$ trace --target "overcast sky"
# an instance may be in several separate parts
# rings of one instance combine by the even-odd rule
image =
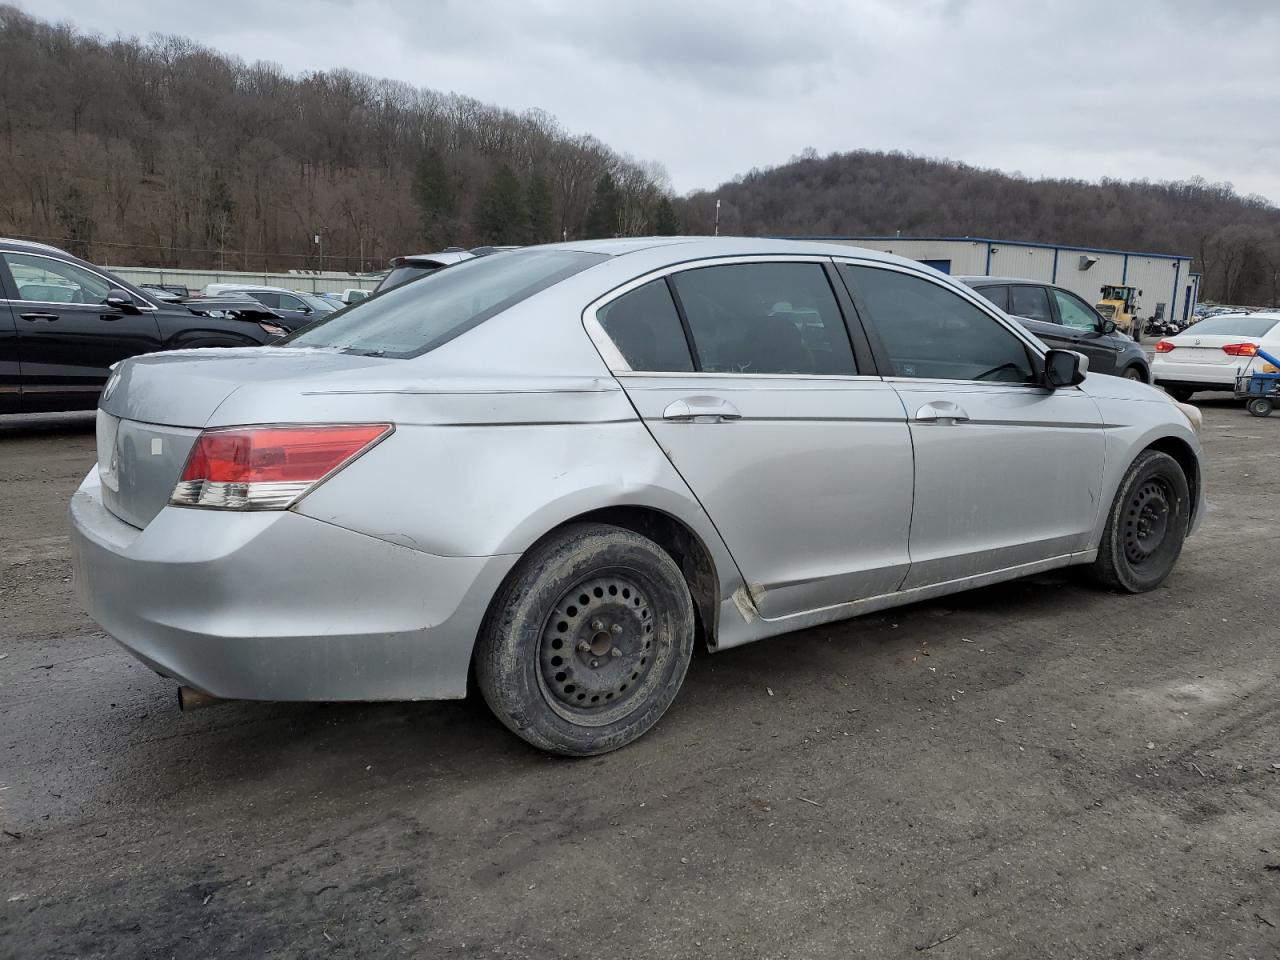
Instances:
[[[709,187],[755,167],[779,164],[810,145],[821,153],[859,148],[897,149],[1035,176],[1173,179],[1200,175],[1280,203],[1280,3],[1273,0],[837,0],[577,0],[203,0],[39,0],[17,0],[31,13],[105,35],[178,33],[248,60],[274,60],[292,72],[343,67],[464,94],[517,110],[538,106],[554,115],[572,132],[590,132],[620,151],[665,164],[677,192]]]

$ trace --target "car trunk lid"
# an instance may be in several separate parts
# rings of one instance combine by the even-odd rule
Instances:
[[[1234,335],[1213,335],[1208,334],[1199,336],[1183,335],[1168,339],[1174,346],[1173,350],[1160,355],[1164,362],[1231,365],[1243,366],[1248,364],[1250,357],[1229,354],[1223,351],[1222,346],[1243,343],[1258,343],[1257,338]]]
[[[267,348],[225,348],[167,352],[126,361],[113,374],[104,389],[97,420],[97,451],[104,506],[119,519],[141,529],[167,504],[197,437],[223,403],[241,388],[254,383],[348,379],[351,374],[380,361],[328,351]]]

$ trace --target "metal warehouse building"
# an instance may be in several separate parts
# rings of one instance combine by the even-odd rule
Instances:
[[[966,237],[880,237],[808,237],[858,246],[915,259],[948,274],[998,276],[1052,282],[1070,290],[1091,303],[1097,303],[1103,284],[1130,285],[1140,289],[1137,314],[1145,320],[1158,315],[1188,322],[1198,299],[1200,275],[1192,272],[1191,257],[1075,246]]]

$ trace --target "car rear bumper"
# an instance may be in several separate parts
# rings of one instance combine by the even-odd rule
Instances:
[[[1158,356],[1152,363],[1152,379],[1157,385],[1184,386],[1208,390],[1213,389],[1234,390],[1237,376],[1241,374],[1245,366],[1233,364],[1220,364],[1180,363],[1162,362]]]
[[[78,595],[90,615],[127,650],[161,674],[220,698],[263,700],[404,700],[464,697],[473,643],[489,600],[517,557],[438,557],[290,512],[235,513],[166,506],[142,531],[123,522],[104,508],[96,466],[71,499],[72,542]]]

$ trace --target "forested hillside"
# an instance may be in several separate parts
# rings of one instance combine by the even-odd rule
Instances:
[[[1026,179],[959,163],[896,153],[857,151],[820,157],[810,150],[782,166],[752,172],[713,190],[697,192],[678,205],[686,231],[712,232],[716,198],[721,199],[721,234],[969,236],[1062,243],[1192,255],[1205,275],[1202,296],[1231,303],[1272,304],[1280,293],[1280,211],[1262,197],[1237,195],[1228,184],[1211,184],[1201,179],[1168,183]]]
[[[857,151],[820,158],[810,149],[788,163],[673,202],[662,167],[619,155],[588,134],[572,135],[541,111],[517,114],[470,99],[341,70],[290,76],[270,62],[249,64],[179,37],[107,40],[33,18],[0,4],[0,234],[49,240],[102,262],[244,269],[383,267],[390,256],[454,244],[529,243],[580,237],[713,232],[716,198],[721,199],[721,234],[968,235],[1190,254],[1204,274],[1203,297],[1233,303],[1275,303],[1280,297],[1280,211],[1262,198],[1240,196],[1228,185],[1196,180],[1168,183],[1031,179],[908,154]]]
[[[178,37],[106,40],[35,19],[10,6],[0,5],[0,234],[50,240],[102,262],[238,269],[317,268],[381,267],[392,256],[455,244],[545,242],[564,236],[671,233],[677,230],[662,168],[620,156],[590,135],[571,135],[543,112],[516,114],[471,99],[341,70],[289,76],[273,63],[248,64]]]

